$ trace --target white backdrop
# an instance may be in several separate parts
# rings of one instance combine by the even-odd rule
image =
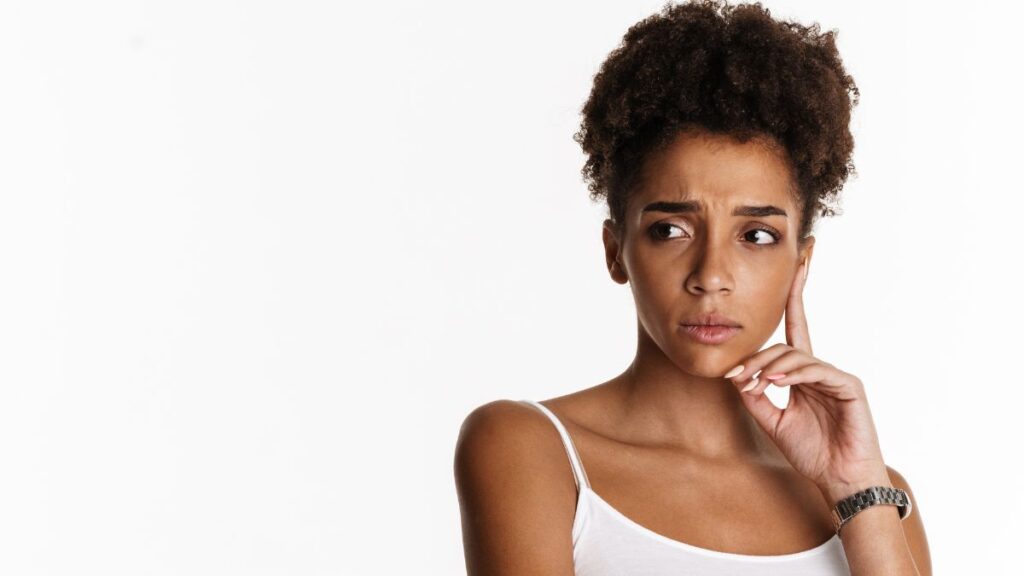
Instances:
[[[596,68],[632,23],[660,9],[662,2],[228,2],[5,1],[0,11],[0,574],[459,574],[465,571],[452,465],[459,425],[472,408],[495,399],[549,398],[600,383],[623,370],[635,353],[635,317],[629,288],[608,279],[599,237],[604,206],[591,204],[579,172],[585,158],[572,138]],[[816,355],[864,380],[887,461],[911,482],[928,534],[936,574],[1010,574],[1016,569],[1022,533],[1020,323],[1021,108],[1019,8],[1007,3],[859,2],[765,1],[775,15],[837,29],[840,51],[862,94],[854,115],[857,172],[842,192],[843,215],[821,221],[805,302]],[[771,389],[769,396],[783,404],[788,391]]]

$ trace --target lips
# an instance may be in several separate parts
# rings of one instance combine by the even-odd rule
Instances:
[[[681,328],[686,335],[703,344],[721,344],[736,335],[742,327],[739,323],[716,311],[712,311],[695,315],[682,321]]]
[[[739,323],[724,315],[715,311],[707,313],[702,313],[683,320],[681,323],[685,326],[716,326],[733,327],[738,328],[742,326]]]
[[[734,336],[740,331],[740,327],[717,325],[683,325],[681,327],[686,334],[695,340],[703,344],[721,344]]]

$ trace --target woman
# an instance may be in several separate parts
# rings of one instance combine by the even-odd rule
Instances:
[[[930,559],[920,514],[906,480],[884,462],[861,380],[813,354],[801,298],[815,242],[810,232],[818,215],[835,214],[825,201],[837,194],[853,167],[849,117],[860,93],[844,70],[831,32],[774,20],[759,4],[732,6],[711,0],[671,6],[631,27],[597,74],[576,139],[589,156],[584,171],[593,198],[607,201],[609,212],[602,235],[611,280],[631,287],[637,309],[638,341],[635,359],[623,373],[597,386],[541,402],[498,400],[475,409],[464,421],[454,459],[469,574],[619,575],[748,574],[898,574],[931,576]],[[790,387],[789,405],[781,411],[763,394],[768,385]],[[761,349],[784,315],[787,342]],[[860,498],[861,509],[845,508],[832,512],[846,497]],[[867,505],[866,494],[892,499]]]

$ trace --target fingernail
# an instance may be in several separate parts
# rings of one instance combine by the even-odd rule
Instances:
[[[724,375],[724,378],[731,378],[741,373],[744,369],[744,365],[740,364],[742,365],[737,366]]]
[[[743,392],[747,392],[753,389],[758,384],[759,380],[758,378],[754,378],[748,385],[741,390]]]
[[[784,373],[776,373],[774,374],[770,374],[765,376],[765,378],[770,380],[779,379],[784,377],[787,375]]]

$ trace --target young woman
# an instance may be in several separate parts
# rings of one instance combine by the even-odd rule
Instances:
[[[610,212],[602,233],[610,279],[631,287],[637,311],[638,341],[635,359],[621,374],[599,385],[543,402],[498,400],[474,409],[463,424],[456,449],[455,474],[462,515],[467,568],[470,575],[597,575],[776,574],[931,575],[930,559],[920,513],[906,480],[883,460],[862,381],[814,354],[801,300],[815,241],[810,233],[817,216],[835,214],[825,201],[838,193],[850,172],[853,141],[847,124],[860,93],[843,68],[831,32],[775,20],[760,4],[732,6],[708,0],[670,6],[632,26],[597,74],[576,139],[589,156],[584,169],[593,199],[606,200]],[[763,394],[768,385],[789,387],[789,405],[781,411]],[[787,342],[761,349],[784,316]]]

